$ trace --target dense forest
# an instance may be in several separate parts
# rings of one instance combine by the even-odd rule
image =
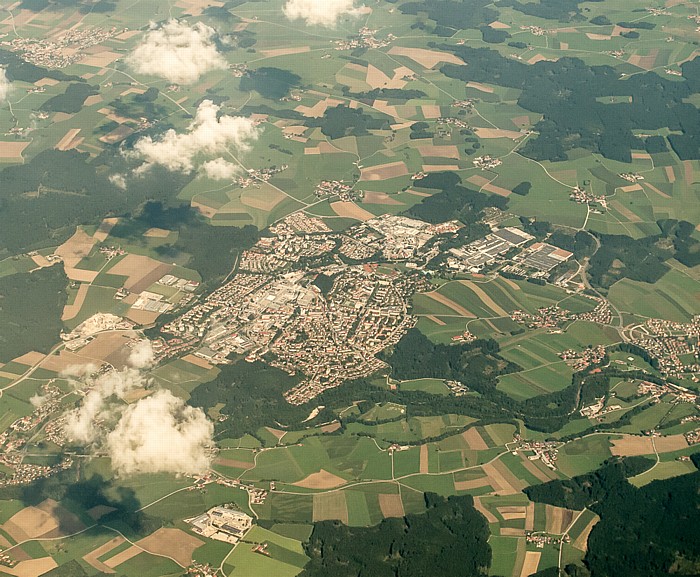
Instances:
[[[105,170],[105,163],[113,164],[114,168],[127,170],[126,161],[117,153],[107,151],[95,159],[90,159],[89,154],[72,150],[64,152],[49,149],[39,153],[29,162],[0,170],[0,180],[4,184],[0,190],[0,252],[15,254],[38,248],[60,244],[74,233],[76,225],[98,221],[104,217],[124,214],[136,208],[147,199],[167,200],[192,177],[156,168],[142,178],[132,180],[127,190],[121,190],[111,183]]]
[[[469,65],[446,64],[440,69],[446,76],[464,81],[487,82],[521,90],[518,105],[530,111],[542,114],[544,118],[533,127],[539,134],[537,138],[529,140],[520,152],[536,160],[567,160],[567,151],[576,148],[584,148],[615,160],[631,163],[631,149],[644,150],[645,144],[631,132],[638,129],[652,130],[666,128],[680,133],[668,136],[672,147],[682,160],[700,157],[700,110],[684,100],[700,88],[700,58],[682,64],[683,81],[673,81],[649,72],[621,80],[617,71],[611,66],[590,66],[575,58],[563,58],[555,62],[542,62],[530,65],[503,56],[494,50],[442,44],[439,49],[453,52]],[[608,104],[598,102],[596,98],[613,95],[635,95],[630,103]]]
[[[0,278],[0,325],[4,326],[0,338],[0,361],[7,362],[29,351],[48,352],[56,343],[60,342],[60,334],[62,327],[61,316],[67,300],[66,290],[68,281],[61,264],[27,273],[20,273]]]
[[[384,116],[380,118],[367,114],[362,109],[353,109],[343,105],[338,106],[326,109],[323,116],[319,118],[310,118],[306,120],[306,125],[310,127],[320,127],[322,133],[332,139],[340,138],[346,136],[360,136],[369,134],[369,130],[387,129],[389,126],[389,121],[388,117]]]
[[[555,481],[527,488],[525,492],[534,501],[578,509],[587,507],[600,516],[601,520],[593,529],[588,539],[588,550],[584,560],[586,568],[576,572],[570,569],[569,574],[594,577],[653,577],[667,574],[700,575],[700,543],[696,530],[700,525],[700,471],[660,481],[654,481],[640,488],[632,486],[627,479],[651,467],[655,463],[647,459],[637,457],[608,461],[597,471],[568,480]],[[696,468],[700,459],[694,454]]]
[[[305,550],[311,559],[299,577],[425,577],[429,576],[452,577],[477,577],[487,575],[491,560],[491,549],[488,544],[489,530],[487,520],[474,508],[472,496],[452,496],[447,499],[432,493],[425,493],[426,513],[412,514],[402,518],[390,518],[373,527],[349,527],[339,522],[325,521],[316,523]]]

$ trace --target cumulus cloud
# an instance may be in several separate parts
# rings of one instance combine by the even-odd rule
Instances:
[[[193,120],[183,134],[171,129],[155,140],[150,136],[143,137],[134,144],[133,150],[127,153],[129,157],[141,159],[145,162],[135,170],[137,174],[142,174],[155,165],[160,165],[171,171],[190,172],[194,170],[197,157],[204,155],[210,156],[224,154],[230,146],[240,151],[249,149],[249,143],[257,138],[258,132],[254,122],[248,118],[219,115],[220,107],[205,99],[199,106]],[[218,164],[214,167],[221,169],[223,165]]]
[[[127,64],[136,72],[160,77],[177,84],[193,84],[204,74],[215,69],[226,69],[227,63],[218,51],[214,42],[215,30],[201,22],[192,26],[176,20],[170,20],[158,28],[154,23],[141,42],[127,59]]]
[[[202,410],[188,406],[182,400],[166,390],[160,390],[130,406],[125,410],[115,428],[107,435],[106,448],[111,459],[113,468],[119,475],[160,472],[181,473],[198,473],[207,470],[211,461],[209,448],[213,443],[212,439],[214,427]]]
[[[214,180],[231,180],[239,171],[239,167],[236,165],[227,161],[222,158],[216,158],[216,159],[208,161],[202,164],[200,168],[201,172],[208,178]]]
[[[338,19],[341,15],[357,16],[362,13],[360,8],[354,8],[354,0],[288,0],[283,9],[285,16],[291,20],[303,19],[309,25],[319,25],[327,27],[334,27]]]
[[[138,369],[143,369],[151,366],[154,361],[154,353],[151,342],[145,339],[138,342],[132,349],[128,361],[131,366]]]
[[[92,387],[87,393],[80,406],[69,414],[64,429],[68,439],[79,444],[88,445],[94,443],[99,440],[101,430],[98,424],[109,426],[110,421],[113,421],[119,410],[120,400],[128,391],[147,384],[146,380],[139,370],[128,367],[121,371],[110,371],[99,376],[90,383]]]
[[[6,72],[4,68],[0,67],[0,104],[5,102],[7,99],[11,90],[11,84],[9,80],[6,75]]]
[[[95,376],[95,366],[71,367],[71,378],[78,379],[82,386],[88,385],[89,389],[80,406],[69,413],[64,428],[67,438],[73,442],[110,457],[113,469],[119,475],[153,472],[168,472],[181,474],[205,472],[211,463],[211,448],[214,444],[213,438],[214,426],[201,409],[188,406],[182,400],[166,390],[158,390],[130,405],[124,403],[123,398],[128,392],[151,385],[144,370],[153,365],[154,355],[150,341],[142,340],[133,347],[128,359],[129,366],[120,371],[115,370]],[[32,404],[42,399],[32,399]]]
[[[127,186],[125,175],[116,173],[118,174],[113,174],[108,177],[110,183],[122,190],[126,190]]]

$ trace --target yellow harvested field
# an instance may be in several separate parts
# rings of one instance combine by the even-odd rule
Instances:
[[[189,354],[182,358],[182,360],[189,363],[202,368],[209,370],[214,367],[205,359],[193,354]]]
[[[307,117],[317,118],[323,116],[328,107],[332,108],[342,104],[343,101],[329,98],[317,101],[312,107],[301,105],[298,106],[294,109]]]
[[[136,332],[129,331],[127,332],[106,332],[98,334],[89,343],[79,350],[79,354],[83,357],[99,362],[106,362],[116,367],[121,367],[125,366],[131,351],[127,346],[130,340],[137,336]]]
[[[408,169],[406,165],[403,161],[398,161],[396,162],[364,168],[361,169],[361,175],[360,180],[366,181],[383,180],[408,175]]]
[[[78,291],[72,304],[67,304],[64,308],[61,318],[61,320],[66,321],[74,318],[78,315],[88,293],[89,287],[88,283],[81,283],[79,286]]]
[[[421,145],[417,147],[419,154],[424,157],[433,157],[457,159],[457,161],[460,157],[459,151],[456,145],[434,145]]]
[[[484,506],[479,496],[474,496],[474,507],[486,518],[489,523],[496,523],[500,520],[493,514],[491,510]]]
[[[491,299],[482,288],[472,281],[463,280],[459,282],[473,291],[486,307],[490,309],[498,316],[508,316],[508,312],[501,307]]]
[[[92,271],[84,269],[78,269],[74,267],[65,266],[65,271],[68,278],[75,281],[85,283],[91,283],[97,277],[98,273],[97,271]]]
[[[525,531],[530,531],[534,530],[535,512],[535,503],[531,501],[528,505],[526,509],[525,526]]]
[[[665,166],[664,169],[669,183],[674,183],[676,179],[675,173],[673,167],[671,166]]]
[[[678,435],[663,436],[655,438],[654,443],[658,452],[663,453],[671,452],[687,448],[688,444],[683,434],[676,434]]]
[[[65,151],[70,149],[76,146],[76,138],[82,129],[78,128],[74,128],[67,131],[67,132],[56,145],[55,148],[60,151]]]
[[[381,511],[384,518],[397,517],[401,517],[405,516],[401,495],[397,494],[379,494],[378,497]]]
[[[321,427],[321,431],[324,433],[331,433],[341,428],[341,423],[336,421],[332,423],[325,425]]]
[[[100,242],[104,242],[106,240],[114,226],[118,223],[119,219],[115,217],[111,218],[107,218],[103,219],[93,237],[96,241]]]
[[[479,127],[474,129],[475,132],[479,138],[489,139],[498,138],[506,138],[510,139],[515,140],[523,136],[523,132],[503,129],[493,128],[487,128]]]
[[[456,171],[460,170],[460,166],[452,164],[450,165],[432,165],[426,164],[421,166],[421,170],[424,172],[433,172],[452,171]]]
[[[149,228],[146,232],[142,233],[144,237],[155,238],[164,238],[168,237],[171,231],[165,229],[159,228]]]
[[[75,234],[56,249],[54,254],[61,257],[67,267],[71,268],[77,266],[80,261],[89,255],[95,243],[95,239],[87,234],[82,228],[77,228]]]
[[[59,520],[50,514],[36,507],[25,507],[13,516],[2,526],[4,531],[12,537],[15,541],[19,542],[40,537],[58,528],[59,524]]]
[[[609,35],[608,35],[593,33],[586,33],[586,36],[591,40],[609,40],[613,37]]]
[[[524,536],[524,529],[513,528],[505,527],[500,527],[500,536],[509,536],[520,537]]]
[[[152,284],[158,280],[172,269],[172,265],[166,264],[146,256],[133,254],[128,254],[109,270],[109,274],[124,276],[128,277],[124,284],[125,288],[134,293],[139,293],[146,289]]]
[[[631,157],[632,159],[643,160],[651,160],[651,157],[652,158],[650,154],[646,152],[633,152],[631,153]]]
[[[520,577],[528,577],[537,571],[541,555],[541,551],[527,551],[525,554],[525,559],[520,572]]]
[[[436,291],[433,291],[428,293],[422,293],[424,295],[449,308],[459,315],[468,318],[476,318],[476,316],[470,311],[458,304],[453,301],[444,295]]]
[[[337,215],[343,217],[347,217],[362,221],[373,219],[374,215],[368,211],[360,207],[352,201],[335,201],[330,204],[330,206]]]
[[[107,134],[99,138],[100,141],[109,144],[113,144],[117,143],[126,138],[135,132],[134,128],[124,125],[120,125],[113,130]]]
[[[453,54],[444,52],[418,48],[393,46],[387,54],[393,55],[404,56],[411,59],[425,68],[432,68],[441,63],[463,64],[462,60]]]
[[[269,212],[276,207],[279,203],[283,201],[285,197],[284,193],[270,186],[261,189],[249,189],[244,191],[240,198],[241,203],[248,207],[258,209]]]
[[[81,64],[101,68],[108,66],[123,56],[124,55],[114,52],[108,51],[104,51],[97,54],[89,55],[82,59]]]
[[[4,141],[0,141],[0,159],[9,159],[15,161],[19,161],[23,159],[22,154],[24,150],[31,142],[11,141],[10,142]]]
[[[476,428],[473,427],[466,430],[462,435],[463,438],[466,442],[469,447],[469,449],[479,451],[488,450],[488,446]]]
[[[133,545],[125,550],[104,561],[105,565],[111,568],[114,568],[123,563],[129,560],[143,552],[139,547]]]
[[[265,56],[269,58],[304,53],[310,51],[310,46],[301,46],[285,48],[266,50],[262,51]]]
[[[13,362],[30,366],[33,366],[41,362],[46,356],[45,354],[35,351],[30,351],[14,359],[13,358]]]
[[[525,127],[530,125],[530,121],[529,116],[525,115],[514,117],[511,120],[515,126],[521,128],[521,127]]]
[[[378,192],[370,191],[365,193],[362,202],[366,204],[393,205],[403,205],[403,203],[383,192]]]
[[[497,510],[503,519],[505,520],[524,519],[526,516],[526,506],[506,506],[502,507],[498,507]]]
[[[638,55],[631,55],[628,61],[631,64],[640,68],[648,70],[654,67],[656,59],[658,55],[658,50],[651,50],[649,55],[644,56]]]
[[[410,68],[402,67],[393,70],[393,76],[390,77],[382,71],[371,64],[368,64],[365,82],[372,88],[388,88],[401,89],[408,83],[403,78],[414,74]]]
[[[397,106],[389,105],[387,101],[383,100],[375,100],[372,105],[373,108],[379,111],[395,118],[400,118],[400,115],[396,107]],[[392,127],[393,130],[398,130],[393,126]],[[412,123],[408,123],[409,125]]]
[[[487,93],[493,93],[494,89],[491,87],[482,83],[481,83],[470,81],[471,82],[467,82],[466,86],[470,88],[473,88],[482,92]]]
[[[692,185],[694,181],[694,173],[692,161],[687,160],[683,162],[685,178],[686,185]]]
[[[550,505],[545,505],[546,517],[546,530],[548,533],[563,534],[570,525],[573,519],[574,513],[572,510],[567,509]]]
[[[307,477],[293,484],[296,486],[313,489],[332,489],[343,485],[347,483],[346,480],[323,469],[322,468],[319,472],[308,475]]]
[[[94,568],[104,573],[116,573],[113,569],[100,561],[99,558],[124,543],[125,539],[121,535],[113,538],[84,556],[83,559]]]
[[[50,557],[44,557],[37,559],[33,559],[22,561],[13,567],[3,567],[3,572],[19,577],[38,577],[57,567],[58,565],[54,559]]]
[[[29,142],[0,142],[0,158],[3,158],[13,160],[22,160],[22,153],[27,146],[29,146]]]
[[[429,449],[427,444],[420,445],[419,467],[419,471],[421,474],[425,474],[429,472],[429,452],[428,454]]]
[[[313,499],[313,522],[327,520],[339,520],[346,524],[348,523],[348,513],[345,495],[342,491],[335,491],[327,493],[314,494]]]
[[[160,528],[150,535],[136,542],[137,545],[150,553],[158,555],[164,555],[175,559],[181,566],[186,567],[192,564],[192,554],[194,550],[203,545],[204,541],[186,533],[185,531],[175,528]]]
[[[427,318],[436,324],[440,326],[443,326],[447,324],[439,318],[433,315],[426,315],[426,319]]]
[[[55,79],[51,78],[47,78],[45,77],[35,82],[34,85],[38,87],[53,86],[59,83],[59,81]]]
[[[499,21],[494,21],[496,22],[492,22],[489,26],[494,29],[509,29],[510,27],[509,25]]]
[[[612,440],[611,454],[618,456],[636,456],[652,454],[654,453],[654,449],[652,445],[652,439],[649,437],[627,435],[621,438]]]
[[[643,190],[641,185],[637,183],[637,184],[619,187],[621,191],[626,192],[633,192],[641,190]]]
[[[423,115],[425,119],[435,119],[441,117],[441,111],[439,105],[422,105],[421,108]]]
[[[501,187],[489,183],[483,186],[483,190],[505,197],[509,196],[512,192],[511,190]]]
[[[581,551],[586,552],[587,550],[587,543],[590,533],[595,525],[600,521],[600,517],[596,516],[592,519],[591,519],[579,536],[572,542],[573,547]]]
[[[40,268],[52,266],[53,263],[52,263],[45,257],[41,255],[37,254],[31,257],[34,263]]]

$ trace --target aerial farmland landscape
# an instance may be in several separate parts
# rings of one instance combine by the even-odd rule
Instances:
[[[367,0],[0,0],[0,577],[426,577],[647,577],[700,574],[700,7],[694,0]]]

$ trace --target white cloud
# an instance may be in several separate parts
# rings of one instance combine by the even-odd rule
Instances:
[[[221,107],[206,99],[199,105],[194,119],[183,134],[170,129],[157,140],[149,136],[143,137],[134,144],[133,150],[126,155],[146,161],[134,171],[140,175],[155,165],[160,165],[171,171],[190,172],[194,170],[196,158],[201,155],[221,155],[231,146],[240,151],[248,150],[250,141],[257,139],[258,131],[251,119],[218,114]]]
[[[302,19],[309,25],[319,25],[327,27],[334,27],[338,19],[341,15],[357,16],[362,13],[360,8],[354,8],[354,0],[288,0],[283,9],[285,16],[291,20]]]
[[[107,436],[105,445],[112,462],[113,469],[120,475],[160,472],[181,473],[199,473],[207,470],[211,462],[209,447],[213,445],[214,426],[201,409],[187,406],[182,399],[165,390],[160,390],[130,406],[125,410],[116,426]]]
[[[64,429],[69,440],[81,444],[92,444],[99,440],[101,432],[100,424],[107,426],[119,414],[120,406],[120,400],[128,391],[147,384],[145,377],[140,371],[134,368],[128,367],[121,371],[112,371],[102,374],[90,383],[92,387],[85,396],[81,405],[70,413]]]
[[[154,353],[151,342],[147,339],[145,339],[138,342],[132,349],[128,361],[131,366],[138,369],[143,369],[151,366],[154,361]]]
[[[9,80],[6,75],[6,72],[4,68],[0,67],[0,104],[4,103],[7,99],[11,90],[11,84]]]
[[[239,171],[239,167],[236,165],[227,161],[222,158],[217,158],[201,164],[200,171],[208,178],[214,180],[231,180]]]
[[[191,407],[167,390],[159,390],[129,406],[122,400],[128,392],[151,384],[143,369],[153,365],[154,358],[150,341],[142,340],[133,347],[128,360],[129,366],[120,371],[113,370],[93,378],[95,366],[71,367],[71,373],[79,382],[81,388],[87,385],[89,389],[80,406],[68,414],[64,430],[69,440],[110,457],[114,471],[121,475],[151,472],[194,473],[206,471],[211,463],[211,448],[214,444],[213,438],[214,426],[201,409]],[[41,402],[38,398],[32,402]]]
[[[204,74],[210,71],[227,67],[226,61],[217,50],[213,38],[216,32],[213,28],[201,23],[190,26],[183,22],[171,20],[160,26],[151,23],[151,30],[144,36],[143,40],[126,60],[128,65],[136,72],[160,77],[177,84],[193,84]]]
[[[125,175],[116,173],[118,174],[113,174],[109,176],[109,182],[122,190],[126,190],[127,186]]]

